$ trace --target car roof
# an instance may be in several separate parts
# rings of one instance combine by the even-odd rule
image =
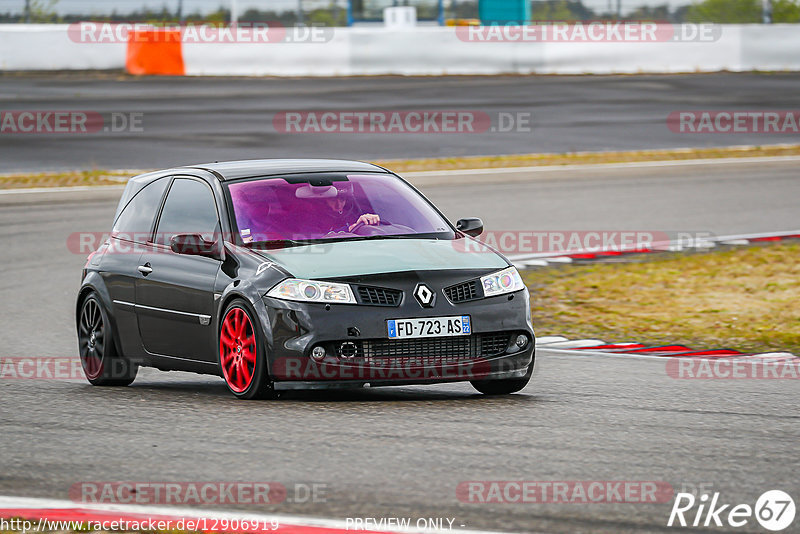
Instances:
[[[223,181],[262,176],[271,176],[287,174],[322,172],[354,172],[389,173],[386,169],[373,164],[358,161],[329,159],[263,159],[261,160],[250,160],[219,162],[194,165],[190,165],[184,168],[202,169],[210,171]]]

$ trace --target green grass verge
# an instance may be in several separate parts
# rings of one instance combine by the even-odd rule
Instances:
[[[633,162],[733,158],[788,156],[800,155],[800,145],[775,145],[762,147],[752,146],[736,147],[671,149],[657,150],[620,151],[528,154],[489,156],[387,160],[373,162],[397,172],[473,169],[565,165],[584,165]]]
[[[537,335],[565,335],[571,338],[598,338],[611,342],[638,342],[654,345],[678,343],[698,348],[732,348],[747,352],[787,351],[800,355],[800,246],[794,241],[781,244],[753,246],[702,253],[648,256],[640,262],[573,265],[522,272],[531,291],[533,317]]]
[[[44,187],[61,187],[107,185],[118,185],[123,184],[131,177],[132,173],[121,171],[89,170],[89,171],[49,172],[25,174],[12,174],[0,176],[0,189],[10,189]]]

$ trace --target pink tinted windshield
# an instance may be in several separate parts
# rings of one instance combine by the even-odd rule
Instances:
[[[267,178],[230,184],[229,188],[238,231],[244,242],[254,242],[278,240],[302,240],[341,239],[381,235],[433,235],[453,232],[445,220],[413,189],[396,177],[385,175],[350,175],[337,177],[317,178],[301,182],[293,178]]]

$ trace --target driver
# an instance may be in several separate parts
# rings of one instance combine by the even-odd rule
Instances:
[[[376,225],[380,224],[380,218],[377,214],[365,213],[360,215],[354,199],[352,183],[346,182],[336,182],[332,187],[335,191],[335,196],[332,195],[324,199],[324,207],[319,214],[323,227],[329,232],[352,232],[357,226],[366,225]]]

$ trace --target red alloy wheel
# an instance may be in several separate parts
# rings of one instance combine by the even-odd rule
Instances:
[[[253,326],[248,315],[242,308],[234,307],[229,310],[224,319],[220,333],[220,360],[225,380],[232,391],[239,393],[245,392],[251,384],[255,375],[256,359],[256,340]]]

